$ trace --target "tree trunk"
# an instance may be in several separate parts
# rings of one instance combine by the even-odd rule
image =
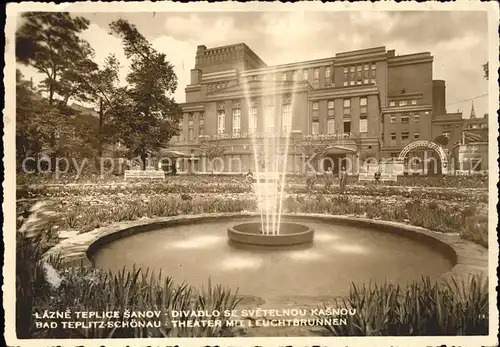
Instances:
[[[100,101],[99,112],[99,121],[98,140],[98,157],[101,159],[103,150],[102,149],[102,142],[103,133],[102,135],[103,121],[103,116],[104,118],[103,109],[103,101],[101,97]]]

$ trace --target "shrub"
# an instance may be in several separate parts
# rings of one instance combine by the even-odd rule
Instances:
[[[174,327],[171,323],[171,310],[181,311],[214,310],[233,310],[240,303],[237,293],[218,285],[213,287],[209,279],[208,287],[199,290],[184,284],[176,285],[172,278],[153,273],[146,269],[124,269],[116,274],[83,266],[65,269],[59,257],[48,258],[47,263],[42,260],[43,253],[47,250],[40,234],[33,238],[28,238],[18,232],[16,271],[16,330],[19,338],[98,338],[169,337],[208,337],[229,336],[233,334],[232,328],[223,327],[183,328]],[[162,311],[160,328],[135,328],[131,327],[96,329],[62,329],[60,325],[55,329],[34,329],[33,314],[44,310],[57,311],[117,311],[123,313],[127,310],[132,311]],[[58,283],[54,285],[46,268],[59,270],[59,274],[55,273]],[[183,321],[189,318],[178,318]]]
[[[347,319],[347,325],[340,325],[324,326],[328,333],[337,336],[422,336],[451,335],[488,335],[488,290],[486,278],[481,275],[475,274],[462,282],[456,279],[452,279],[444,283],[434,282],[427,278],[412,283],[405,288],[395,284],[369,285],[357,286],[352,284],[349,295],[345,298],[338,300],[331,305],[343,309],[356,309],[356,313]],[[323,319],[328,317],[318,316]]]

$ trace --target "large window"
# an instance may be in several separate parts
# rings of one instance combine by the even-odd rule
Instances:
[[[265,130],[270,134],[274,133],[275,125],[275,120],[274,105],[268,103],[265,107],[265,111],[264,115],[265,119]]]
[[[330,117],[334,117],[335,115],[335,104],[334,100],[329,100],[327,104],[327,116]]]
[[[289,103],[287,103],[283,105],[282,116],[282,131],[285,133],[290,133],[292,129],[292,105]]]
[[[319,75],[320,71],[319,68],[315,68],[314,71],[314,80],[319,80]]]
[[[315,135],[319,134],[319,121],[317,120],[313,120],[312,125],[312,134]]]
[[[344,99],[343,101],[344,115],[350,115],[351,113],[351,100],[349,99]]]
[[[303,80],[307,80],[309,79],[308,75],[309,77],[309,72],[306,68],[304,71],[303,69]]]
[[[217,112],[217,133],[220,134],[224,134],[225,130],[225,110],[221,109],[220,108]]]
[[[194,141],[194,130],[193,128],[189,128],[188,131],[188,140],[190,141]]]
[[[408,124],[409,122],[409,116],[405,115],[402,115],[401,118],[401,123],[404,124]]]
[[[325,70],[325,77],[326,79],[330,79],[331,77],[331,67],[326,67]]]
[[[360,133],[366,133],[367,131],[367,114],[361,114],[360,116],[359,129]]]
[[[257,131],[257,107],[253,107],[250,109],[249,126],[249,133],[251,134],[255,134]]]
[[[361,97],[360,100],[360,114],[367,114],[367,98],[365,97]]]
[[[405,142],[409,140],[409,132],[402,132],[401,135],[401,139],[404,143]]]
[[[312,117],[314,118],[318,118],[319,114],[319,102],[315,101],[314,103],[313,101],[312,108],[313,112],[312,113]]]
[[[237,109],[233,109],[233,116],[232,125],[233,131],[232,129],[233,135],[235,135],[240,134],[241,124],[241,109],[239,108],[235,108]]]
[[[331,118],[327,120],[327,133],[330,134],[334,134],[335,132],[335,119],[333,118]]]

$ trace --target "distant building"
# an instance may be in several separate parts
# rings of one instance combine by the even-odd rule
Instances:
[[[446,113],[445,81],[432,79],[433,56],[428,52],[397,56],[394,50],[378,47],[335,54],[331,57],[270,67],[244,43],[212,48],[198,46],[190,83],[186,88],[186,101],[182,106],[181,134],[170,141],[172,149],[188,154],[201,154],[210,143],[221,143],[226,148],[221,157],[225,171],[246,171],[260,165],[252,153],[261,151],[267,136],[280,137],[279,144],[289,143],[286,171],[301,172],[300,160],[305,154],[305,143],[325,143],[329,146],[323,155],[338,163],[347,158],[356,164],[356,158],[371,156],[378,158],[397,158],[405,146],[417,140],[433,141],[439,135],[446,135],[452,141],[460,141],[462,131],[469,125],[475,125],[474,121],[463,120],[461,114]],[[408,156],[421,154],[429,148],[423,147],[421,152],[412,151]],[[230,163],[236,159],[241,167],[231,168]],[[189,165],[199,166],[199,162],[191,161]],[[358,166],[351,169],[357,172]],[[332,169],[338,170],[339,164]]]

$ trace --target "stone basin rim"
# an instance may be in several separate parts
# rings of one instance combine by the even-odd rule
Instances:
[[[310,221],[330,222],[335,225],[344,225],[369,227],[374,232],[378,232],[393,233],[419,241],[438,248],[452,263],[454,266],[460,263],[461,254],[445,239],[451,235],[432,231],[419,227],[391,221],[374,220],[365,218],[346,216],[338,216],[318,214],[283,214],[282,216],[289,222],[294,220],[303,222]],[[105,233],[88,242],[82,258],[92,261],[93,256],[101,247],[118,239],[139,233],[146,232],[178,225],[187,225],[196,223],[227,220],[231,220],[235,218],[250,219],[261,217],[259,213],[223,213],[219,214],[189,215],[166,217],[161,217],[142,220],[130,225],[123,227],[117,226],[113,228],[108,226],[100,229],[113,229]]]

